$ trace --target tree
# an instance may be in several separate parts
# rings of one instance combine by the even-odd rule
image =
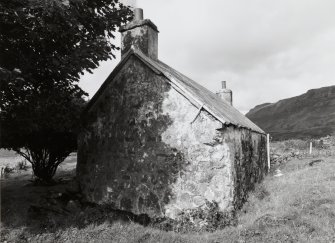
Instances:
[[[14,150],[19,153],[32,163],[35,176],[43,180],[50,180],[59,165],[69,153],[76,149],[76,136],[80,111],[84,103],[84,98],[87,94],[78,86],[80,76],[85,70],[90,72],[99,65],[100,61],[115,57],[114,52],[118,49],[111,41],[114,37],[114,33],[120,25],[127,22],[132,16],[130,9],[115,0],[2,0],[0,4],[0,71],[1,147]]]
[[[76,139],[79,129],[78,125],[82,108],[84,107],[85,103],[80,94],[75,91],[50,89],[48,92],[45,92],[38,97],[34,97],[26,103],[19,106],[14,106],[5,115],[1,117],[2,123],[2,147],[14,150],[30,162],[35,176],[44,181],[50,181],[54,175],[59,164],[72,152],[76,150],[77,143]]]

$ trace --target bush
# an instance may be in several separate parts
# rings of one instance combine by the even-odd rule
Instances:
[[[14,168],[13,168],[8,165],[7,165],[3,168],[2,169],[2,174],[6,175],[5,176],[9,174],[14,172]]]
[[[26,171],[28,168],[27,161],[25,160],[23,160],[19,162],[18,163],[16,167],[17,170],[22,170]]]
[[[254,193],[255,197],[259,200],[262,200],[270,195],[270,193],[266,188],[264,185],[265,184],[260,184],[256,186]]]

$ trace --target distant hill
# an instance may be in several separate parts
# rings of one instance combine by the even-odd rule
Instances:
[[[251,120],[266,132],[271,134],[274,139],[278,140],[294,138],[310,138],[321,137],[335,133],[335,85],[318,89],[313,89],[302,95],[286,99],[281,100],[275,103],[267,103],[259,105],[250,110],[246,115]]]

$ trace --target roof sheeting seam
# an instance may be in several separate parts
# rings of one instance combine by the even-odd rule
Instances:
[[[182,92],[180,92],[186,99],[190,100],[191,99],[197,103],[199,105],[195,107],[199,108],[198,109],[202,108],[208,112],[212,115],[218,120],[222,123],[224,124],[227,122],[222,119],[222,118],[218,116],[202,102],[198,99],[195,97],[183,87],[178,83],[176,79],[175,79],[170,75],[163,72],[164,76],[166,76],[174,85],[176,87]],[[190,103],[194,104],[193,102]]]

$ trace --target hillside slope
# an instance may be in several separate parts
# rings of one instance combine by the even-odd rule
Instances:
[[[246,115],[250,119],[266,132],[271,134],[273,138],[279,140],[293,138],[305,138],[326,136],[335,132],[335,85],[318,89],[313,89],[299,96],[281,100],[275,103],[267,103],[259,105],[250,110]]]

